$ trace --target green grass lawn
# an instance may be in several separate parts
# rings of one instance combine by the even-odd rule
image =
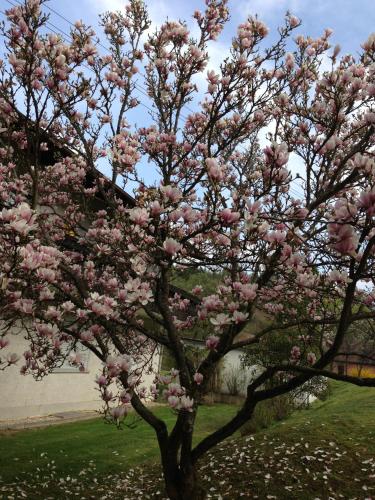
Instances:
[[[8,483],[24,477],[31,477],[53,469],[58,477],[77,476],[90,462],[95,465],[97,475],[104,475],[110,473],[118,473],[149,460],[157,461],[159,456],[155,434],[151,427],[142,421],[137,421],[136,427],[132,429],[125,427],[120,430],[100,418],[82,422],[56,425],[44,428],[18,431],[7,431],[0,433],[0,482]],[[225,423],[236,412],[236,408],[228,405],[216,405],[214,406],[202,406],[199,412],[196,429],[195,440],[199,440],[220,425]],[[175,415],[168,407],[158,407],[153,411],[171,427],[176,419]],[[134,421],[134,417],[130,414],[127,418],[130,422]]]
[[[282,437],[293,429],[302,433],[304,429],[317,430],[316,434],[310,431],[311,440],[320,439],[325,435],[327,439],[331,436],[339,439],[341,443],[350,447],[354,439],[359,447],[361,443],[366,443],[371,451],[375,452],[375,388],[365,387],[357,387],[349,384],[338,382],[331,382],[332,394],[324,401],[316,401],[309,409],[296,412],[287,421],[275,424],[268,430],[269,436],[276,435]]]
[[[241,498],[275,498],[279,500],[352,499],[370,500],[375,498],[375,388],[359,388],[348,384],[333,382],[331,395],[326,401],[317,401],[308,409],[294,412],[287,420],[275,423],[265,430],[251,436],[233,439],[230,443],[233,460],[228,459],[229,443],[224,443],[204,461],[204,469],[212,481],[215,469],[222,463],[220,477],[231,477],[221,487],[220,493],[224,499]]]
[[[297,411],[289,418],[253,435],[229,439],[211,452],[199,465],[202,479],[213,498],[233,499],[242,498],[276,499],[287,500],[366,499],[375,498],[375,389],[357,387],[334,382],[332,395],[326,401],[314,403],[310,409]],[[158,464],[158,452],[153,432],[146,424],[139,422],[136,428],[119,430],[99,419],[55,426],[41,429],[3,433],[0,437],[0,498],[70,498],[109,498],[113,499],[162,498],[162,484]],[[200,407],[195,440],[199,439],[230,418],[237,408],[226,405]],[[154,410],[172,426],[175,415],[164,406]]]

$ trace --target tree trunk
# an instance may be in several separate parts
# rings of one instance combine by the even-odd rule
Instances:
[[[164,476],[167,495],[172,500],[204,500],[206,497],[206,493],[199,481],[196,469],[192,464],[183,470],[180,466],[168,467],[168,470],[164,470]]]

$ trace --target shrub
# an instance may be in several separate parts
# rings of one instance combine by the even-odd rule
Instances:
[[[275,422],[283,420],[290,416],[294,408],[293,399],[287,395],[283,395],[270,400],[263,401],[258,404],[255,409],[252,418],[241,428],[240,432],[242,436],[252,434],[262,429],[266,429]]]

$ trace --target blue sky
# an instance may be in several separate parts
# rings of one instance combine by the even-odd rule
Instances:
[[[210,49],[211,60],[209,66],[215,69],[229,50],[231,38],[236,31],[236,27],[250,14],[257,13],[270,29],[269,42],[276,36],[277,26],[283,22],[284,13],[288,10],[299,17],[303,23],[297,32],[315,37],[322,33],[323,29],[328,27],[334,30],[332,43],[341,45],[343,53],[357,53],[360,49],[360,45],[375,28],[375,0],[229,0],[229,6],[231,18],[224,31],[217,42],[211,44]],[[46,5],[50,7],[70,21],[81,19],[97,28],[98,13],[108,10],[122,10],[125,4],[125,0],[50,0]],[[193,32],[195,27],[192,15],[195,9],[204,10],[204,0],[146,0],[152,21],[157,25],[162,23],[167,16],[171,19],[186,19]],[[58,28],[68,33],[70,28],[69,23],[51,11],[49,21]],[[10,2],[17,3],[21,0],[0,0],[0,10],[4,10],[10,7]]]
[[[327,26],[334,30],[333,42],[341,44],[344,52],[356,52],[360,45],[375,28],[375,0],[235,0],[231,0],[229,4],[231,19],[222,38],[223,43],[228,42],[236,27],[250,13],[258,13],[261,19],[266,22],[273,32],[282,19],[284,14],[288,9],[303,20],[303,25],[299,31],[316,37]],[[51,0],[48,4],[71,20],[81,18],[95,24],[96,14],[109,9],[121,9],[125,3],[121,0],[83,0],[79,1],[65,0]],[[191,22],[191,16],[194,10],[204,8],[204,0],[148,0],[147,4],[153,21],[159,24],[167,15],[172,19],[182,18]],[[52,14],[51,21],[63,28],[64,22]],[[0,0],[0,5],[6,7],[6,0]]]
[[[238,24],[244,21],[248,15],[257,13],[270,29],[269,42],[277,35],[277,26],[281,24],[287,10],[299,17],[303,23],[296,33],[318,37],[326,27],[335,30],[331,41],[334,45],[338,43],[342,46],[342,53],[356,53],[360,50],[360,46],[375,29],[375,0],[229,0],[229,6],[231,17],[218,41],[210,45],[210,54],[211,60],[207,68],[217,69],[224,55],[228,54],[231,38],[236,31]],[[122,10],[125,4],[124,0],[51,0],[46,4],[71,21],[81,19],[97,28],[98,13],[108,10]],[[205,5],[204,0],[146,0],[151,18],[155,25],[159,25],[168,17],[172,19],[186,19],[194,34],[195,25],[192,16],[195,9],[203,10]],[[50,22],[64,31],[69,32],[70,27],[68,23],[51,11]],[[2,10],[9,7],[9,0],[0,0]],[[15,3],[21,0],[10,0]]]
[[[303,24],[296,32],[315,37],[319,36],[326,27],[335,30],[331,40],[333,45],[339,43],[342,48],[342,53],[356,53],[360,50],[360,46],[375,29],[375,0],[229,0],[229,7],[231,18],[218,41],[210,45],[210,52],[211,60],[207,68],[216,69],[229,49],[231,38],[236,31],[238,24],[244,21],[248,15],[257,13],[270,29],[269,42],[277,35],[277,26],[281,24],[287,10],[301,19]],[[50,0],[46,5],[50,7],[70,21],[81,19],[96,28],[98,14],[107,10],[122,10],[125,4],[124,0]],[[186,19],[194,34],[194,21],[191,17],[195,9],[204,10],[205,0],[146,0],[151,18],[155,25],[160,25],[166,18],[173,19]],[[51,11],[50,22],[60,29],[68,33],[70,28],[68,22]],[[148,121],[146,108],[141,106],[136,109],[133,117],[138,124],[145,125]],[[4,10],[10,7],[9,0],[0,0],[0,10]],[[141,100],[146,104],[148,99],[140,95]],[[21,0],[10,0],[15,3]],[[199,100],[202,94],[196,96]],[[204,83],[204,77],[200,83]]]
[[[219,43],[219,47],[228,46],[231,36],[235,32],[237,25],[245,19],[249,13],[258,13],[260,18],[271,28],[271,38],[278,24],[282,22],[284,13],[288,10],[302,19],[304,25],[298,30],[307,35],[318,36],[324,27],[328,27],[334,30],[333,42],[340,43],[344,52],[356,52],[360,45],[375,28],[375,0],[229,0],[229,6],[231,18]],[[122,9],[125,4],[123,0],[51,0],[46,4],[70,20],[82,19],[95,27],[97,18],[97,14],[106,10]],[[185,19],[191,24],[191,15],[195,9],[204,10],[204,0],[146,0],[152,20],[159,25],[167,16],[172,19]],[[52,12],[50,21],[63,30],[68,31],[69,25]],[[2,11],[10,7],[8,0],[0,0],[0,7]],[[14,3],[20,0],[10,0]]]

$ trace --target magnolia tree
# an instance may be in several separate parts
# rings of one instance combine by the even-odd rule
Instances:
[[[375,35],[370,36],[357,57],[340,54],[340,47],[329,48],[330,29],[316,39],[300,35],[300,20],[288,14],[273,43],[265,45],[268,29],[258,18],[248,17],[233,36],[229,55],[216,70],[209,67],[209,47],[219,36],[228,18],[227,0],[206,0],[205,12],[194,12],[194,38],[185,23],[168,21],[152,32],[144,3],[132,0],[122,12],[103,14],[100,23],[105,35],[105,46],[99,43],[93,30],[80,21],[72,25],[69,39],[49,31],[48,17],[43,11],[44,0],[30,0],[9,10],[2,32],[6,47],[1,64],[0,90],[1,144],[0,286],[2,368],[20,362],[21,373],[41,378],[69,357],[71,364],[82,365],[76,346],[82,344],[104,362],[96,380],[107,417],[120,424],[131,406],[154,429],[158,440],[167,493],[171,499],[191,499],[203,497],[195,468],[200,457],[247,422],[258,402],[290,392],[319,375],[363,385],[375,385],[375,380],[336,375],[328,369],[354,322],[374,319],[375,199]],[[212,373],[225,354],[240,346],[250,349],[266,338],[271,350],[273,334],[279,340],[284,331],[283,356],[264,355],[260,370],[247,388],[247,397],[235,417],[193,447],[194,423]],[[200,286],[184,291],[172,286],[175,272],[188,269],[214,270],[221,277],[214,294],[206,295]],[[152,387],[142,385],[142,375],[151,369],[153,354],[160,345],[170,349],[176,366],[167,377],[156,374]],[[167,386],[165,396],[177,419],[171,432],[146,402],[157,397],[160,383]],[[207,352],[196,368],[183,340],[200,325]],[[20,325],[29,345],[22,361],[11,351],[12,329]],[[266,327],[248,328],[259,312],[267,318]]]

